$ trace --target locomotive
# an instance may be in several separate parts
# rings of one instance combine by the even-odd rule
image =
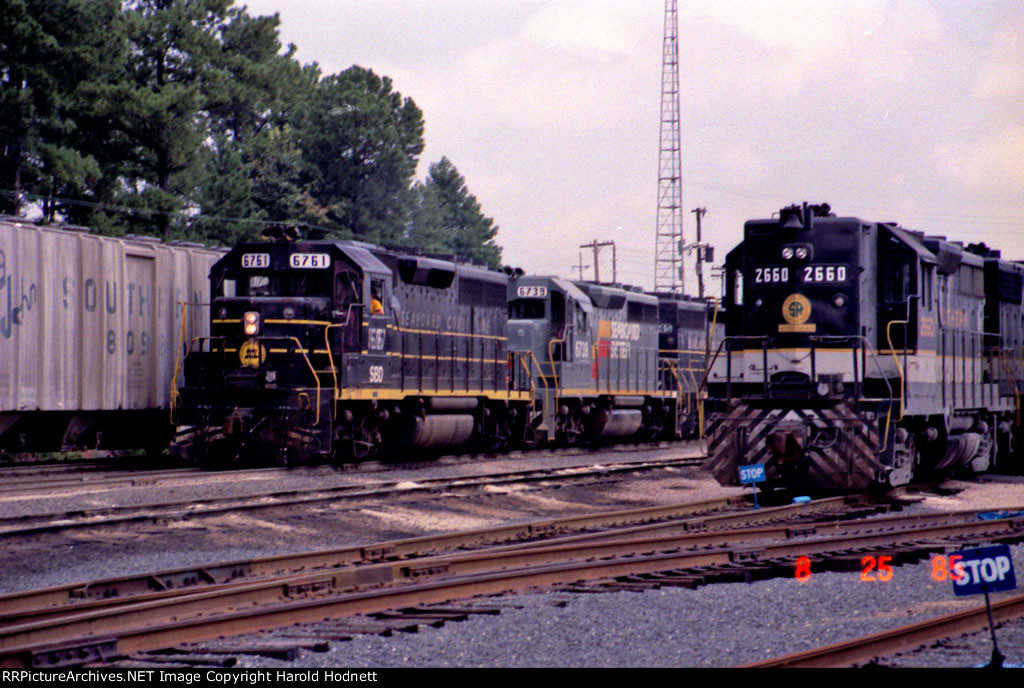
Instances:
[[[509,357],[505,333],[507,276],[481,268],[427,257],[402,254],[357,242],[284,241],[238,245],[211,269],[211,336],[189,342],[173,451],[189,459],[223,455],[239,461],[300,462],[321,456],[355,460],[379,454],[387,445],[432,448],[463,445],[484,437],[494,448],[507,442],[516,424],[522,424],[527,394],[508,385]]]
[[[709,434],[707,467],[722,484],[737,484],[740,465],[764,464],[770,486],[863,489],[875,484],[902,485],[915,477],[953,470],[981,472],[995,465],[1008,471],[1021,468],[1017,444],[1020,438],[1024,301],[1024,267],[981,245],[967,245],[889,224],[835,216],[827,204],[783,207],[777,217],[746,222],[743,241],[726,256],[725,337],[710,357],[707,377]]]
[[[659,298],[630,288],[498,272],[444,258],[391,250],[355,241],[308,241],[282,237],[276,242],[243,244],[234,248],[211,268],[210,335],[185,342],[184,381],[176,411],[177,434],[171,449],[188,460],[287,463],[324,459],[347,461],[385,455],[401,448],[430,452],[449,448],[490,451],[554,441],[564,444],[615,439],[672,437],[695,424],[697,402],[693,351],[705,349],[706,306],[692,302],[665,309],[676,317],[663,325],[659,320]],[[659,352],[659,329],[671,337],[672,349]],[[677,313],[696,309],[700,317],[680,320]],[[700,330],[700,337],[687,335],[686,328]],[[692,351],[673,344],[684,340]]]

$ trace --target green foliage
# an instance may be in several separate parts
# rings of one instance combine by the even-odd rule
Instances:
[[[407,239],[409,243],[427,252],[440,253],[450,253],[460,257],[485,261],[492,269],[500,268],[501,250],[493,241],[499,229],[494,226],[492,218],[485,217],[475,196],[469,193],[464,179],[455,167],[447,158],[443,157],[439,162],[431,165],[425,183],[415,185],[417,202]]]
[[[0,188],[12,190],[15,195],[0,196],[0,211],[14,213],[21,211],[20,193],[29,193],[47,197],[62,197],[78,194],[96,182],[101,173],[96,158],[78,145],[90,112],[89,90],[93,84],[109,77],[120,50],[117,30],[108,28],[118,15],[118,3],[114,0],[6,0],[0,14],[0,100]],[[59,207],[48,201],[43,208],[45,215],[52,217]]]
[[[278,15],[255,17],[225,0],[4,0],[0,15],[0,212],[25,212],[24,193],[43,209],[45,222],[59,217],[104,235],[146,234],[229,243],[257,237],[267,222],[304,223],[345,236],[390,245],[414,245],[431,252],[452,253],[498,265],[501,250],[493,243],[496,230],[447,158],[432,166],[425,183],[412,184],[424,143],[424,117],[413,101],[394,90],[392,81],[358,65],[322,79],[318,66],[298,63],[294,46],[281,47]]]
[[[403,236],[412,200],[410,186],[423,145],[423,116],[413,101],[392,90],[391,79],[379,77],[370,70],[354,66],[342,73],[322,79],[311,99],[298,110],[295,120],[295,137],[307,166],[305,178],[314,207],[311,219],[348,235],[371,241],[395,243]]]

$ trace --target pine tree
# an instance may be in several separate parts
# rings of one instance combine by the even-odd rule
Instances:
[[[449,252],[463,258],[482,260],[495,269],[500,268],[501,248],[493,241],[498,231],[491,218],[484,216],[477,198],[469,192],[465,180],[448,158],[444,157],[438,162],[431,165],[425,182],[416,186],[418,201],[408,236],[410,242],[428,252]]]
[[[0,12],[0,192],[0,211],[15,214],[22,210],[22,196],[27,193],[43,197],[42,211],[50,220],[61,206],[54,198],[82,195],[98,183],[101,171],[98,162],[85,144],[89,140],[88,124],[91,111],[89,93],[96,83],[108,79],[117,68],[123,47],[118,29],[119,3],[115,0],[7,0]]]
[[[423,145],[423,115],[413,101],[392,90],[392,81],[356,65],[343,72],[323,79],[310,99],[299,109],[295,122],[296,141],[308,166],[306,179],[312,201],[311,218],[346,235],[384,243],[396,243],[404,235],[412,205],[411,183]]]

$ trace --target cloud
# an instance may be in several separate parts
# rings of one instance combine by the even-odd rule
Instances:
[[[1013,124],[991,136],[976,141],[963,143],[954,142],[938,148],[933,156],[937,172],[961,193],[967,193],[984,198],[996,199],[1006,196],[1024,197],[1024,124]]]
[[[973,93],[974,97],[983,100],[993,100],[1008,101],[1016,107],[1018,117],[1024,110],[1024,17],[1020,17],[1015,23],[1001,28],[996,34],[990,55],[981,69]]]

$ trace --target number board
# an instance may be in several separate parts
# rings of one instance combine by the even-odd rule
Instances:
[[[290,255],[290,267],[298,269],[322,269],[329,268],[331,264],[331,260],[328,254],[318,253],[294,253]]]
[[[755,464],[751,465],[739,466],[739,476],[741,484],[750,484],[766,481],[766,474],[764,465],[760,464]]]
[[[955,573],[949,577],[953,580],[954,593],[958,596],[962,596],[1016,589],[1016,584],[1011,553],[1008,544],[959,551],[950,557],[951,563],[957,557],[961,558],[951,565]]]
[[[241,266],[243,268],[266,268],[270,266],[270,255],[267,253],[250,253],[242,255]]]
[[[517,297],[524,298],[544,298],[548,296],[548,288],[544,286],[519,286],[516,291]]]
[[[846,282],[848,271],[846,265],[807,265],[802,267],[802,281],[805,283],[833,283]]]

